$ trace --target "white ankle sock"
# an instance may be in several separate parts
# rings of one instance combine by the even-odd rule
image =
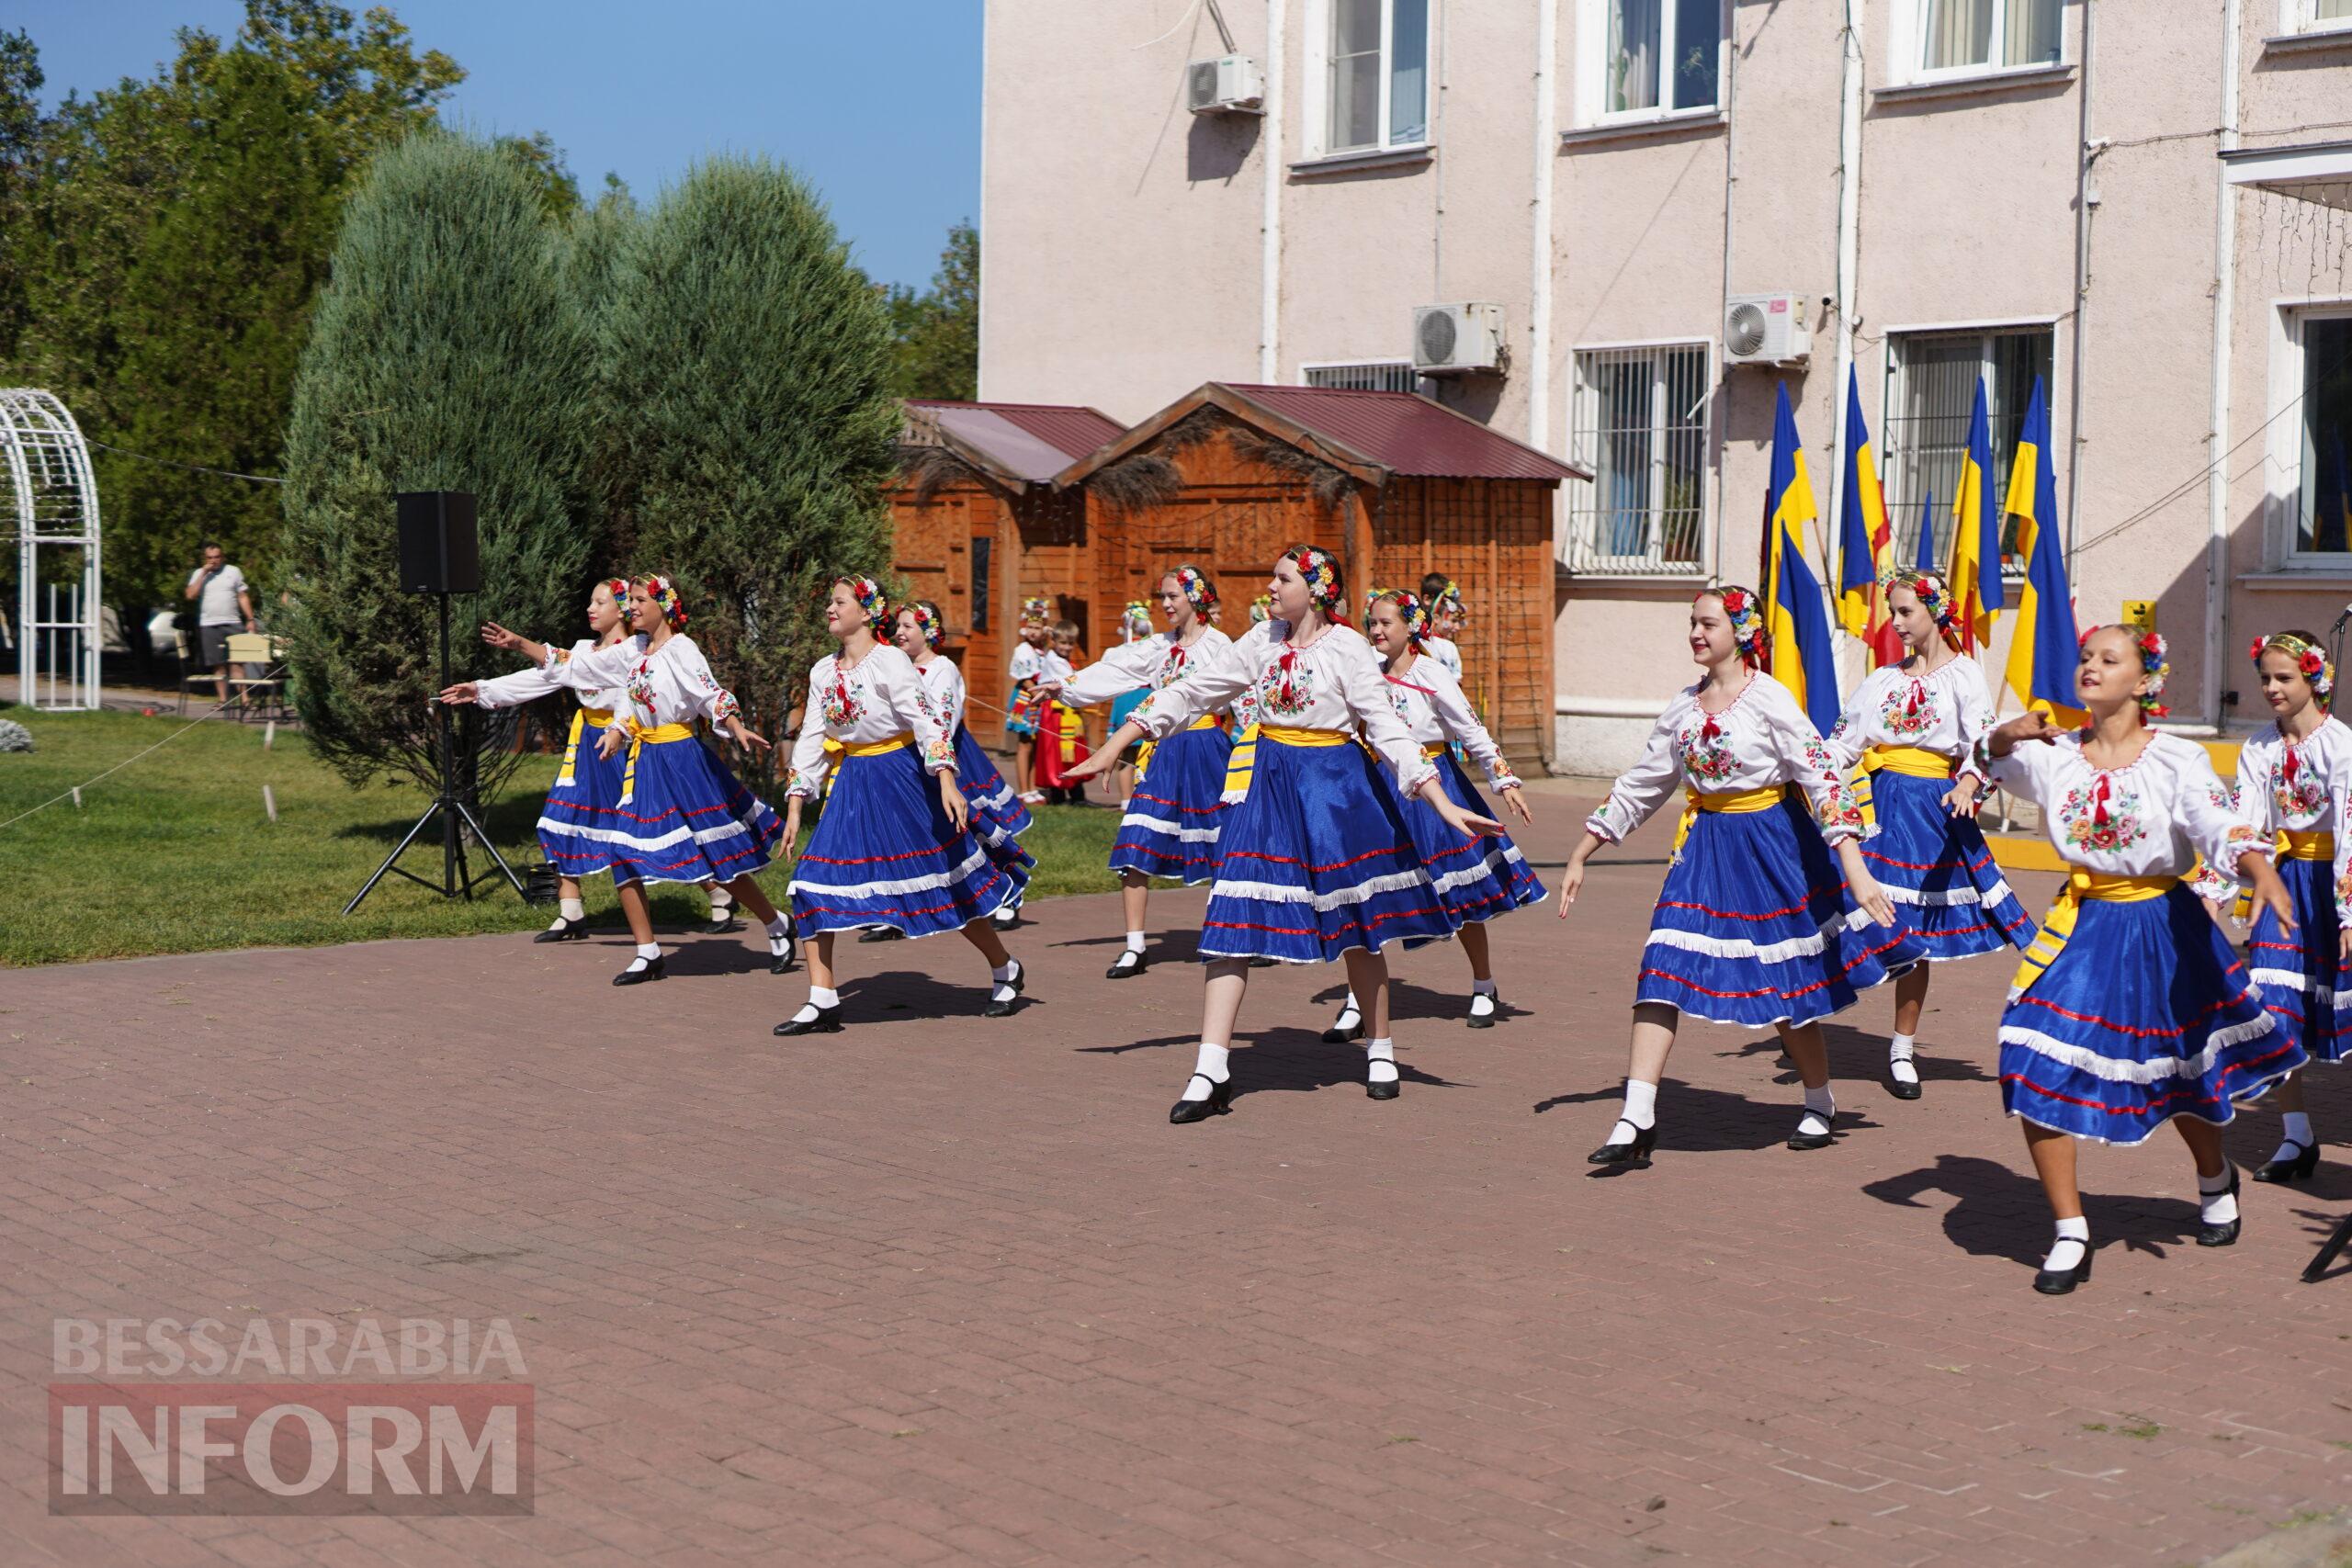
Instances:
[[[1474,979],[1473,994],[1492,997],[1498,995],[1497,984],[1492,977],[1482,979]]]
[[[1648,1129],[1656,1125],[1655,1108],[1658,1088],[1657,1084],[1627,1078],[1624,1087],[1624,1096],[1620,1120],[1636,1131]]]
[[[2310,1118],[2307,1112],[2294,1111],[2283,1113],[2283,1137],[2309,1147],[2316,1143]]]
[[[1915,1040],[1912,1035],[1897,1032],[1891,1037],[1889,1048],[1890,1077],[1898,1082],[1915,1085],[1920,1081],[1915,1062]]]
[[[1222,1084],[1229,1079],[1229,1047],[1202,1043],[1198,1048],[1195,1075],[1187,1081],[1180,1099],[1190,1101],[1206,1100],[1212,1091],[1213,1084]]]
[[[564,898],[560,900],[560,914],[565,921],[576,921],[584,919],[584,901],[579,898]]]
[[[648,968],[652,961],[658,960],[662,955],[662,951],[658,943],[637,945],[634,957],[627,972],[637,972]]]
[[[2233,1189],[2233,1170],[2226,1166],[2222,1172],[2211,1177],[2199,1175],[2200,1223],[2210,1225],[2226,1224],[2239,1217],[2237,1195]]]
[[[793,1022],[810,1022],[820,1016],[820,1011],[832,1009],[840,1005],[837,988],[812,987],[807,1004],[794,1015]]]
[[[1351,988],[1346,994],[1340,1015],[1335,1021],[1334,1027],[1344,1029],[1353,1027],[1362,1021],[1361,1008]]]
[[[1141,955],[1146,950],[1146,932],[1139,931],[1130,931],[1125,933],[1125,951]]]
[[[1384,1038],[1367,1042],[1366,1048],[1368,1059],[1368,1081],[1376,1084],[1396,1082],[1399,1078],[1395,1060],[1393,1039]]]
[[[709,891],[709,901],[711,908],[711,918],[714,922],[722,922],[729,917],[734,900],[731,895],[722,886],[713,885]]]
[[[1470,1017],[1488,1017],[1496,1013],[1498,996],[1491,987],[1491,982],[1486,982],[1489,988],[1482,990],[1474,988],[1470,1005]]]
[[[1020,967],[1017,961],[1010,961],[1001,967],[991,966],[992,986],[991,1001],[1010,1001],[1017,995],[1012,983],[1020,975]]]
[[[1804,1112],[1798,1130],[1801,1135],[1815,1131],[1814,1124],[1817,1120],[1819,1131],[1829,1131],[1834,1125],[1834,1096],[1829,1085],[1804,1089]]]
[[[2056,1221],[2056,1241],[2041,1265],[2048,1271],[2065,1271],[2079,1264],[2088,1252],[2089,1232],[2086,1218],[2077,1217]]]
[[[789,920],[780,916],[777,919],[767,924],[766,929],[772,956],[782,956],[789,953],[793,932]]]

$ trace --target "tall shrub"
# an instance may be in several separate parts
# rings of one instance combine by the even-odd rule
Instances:
[[[482,592],[456,601],[453,671],[461,679],[513,669],[513,657],[484,651],[472,630],[485,617],[562,641],[572,630],[597,545],[578,516],[594,417],[590,336],[566,272],[565,236],[548,216],[540,183],[509,152],[448,132],[427,131],[380,155],[349,205],[298,376],[288,437],[283,558],[296,598],[290,631],[296,697],[314,745],[355,784],[386,773],[433,780],[437,636],[432,599],[400,592],[392,494],[406,490],[470,490],[479,499]],[[480,745],[482,728],[468,709],[467,745]]]
[[[824,209],[796,174],[761,159],[722,158],[697,166],[621,245],[599,345],[635,528],[634,570],[668,571],[681,581],[694,616],[693,634],[747,708],[746,721],[774,740],[825,641],[819,608],[826,581],[845,570],[882,576],[890,558],[890,523],[879,489],[891,469],[900,412],[886,389],[891,343],[882,301],[850,260]]]

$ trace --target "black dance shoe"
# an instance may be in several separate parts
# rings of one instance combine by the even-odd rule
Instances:
[[[1365,1032],[1363,1016],[1361,1010],[1343,1008],[1340,1017],[1344,1017],[1351,1012],[1355,1013],[1356,1022],[1344,1026],[1336,1021],[1320,1035],[1322,1043],[1331,1044],[1347,1043],[1362,1039]]]
[[[542,943],[583,941],[589,936],[589,931],[585,919],[574,920],[559,916],[559,924],[542,931],[533,937],[535,943]]]
[[[1014,995],[1001,1000],[993,998],[993,990],[996,981],[991,983],[992,998],[983,1011],[983,1017],[999,1018],[1009,1016],[1018,1009],[1020,994],[1025,990],[1025,968],[1015,960],[1013,965],[1014,973],[1010,981],[1003,983],[1009,985]]]
[[[1647,1165],[1657,1144],[1657,1129],[1655,1123],[1650,1127],[1635,1129],[1635,1137],[1629,1142],[1606,1142],[1587,1156],[1587,1164],[1602,1166],[1638,1163]]]
[[[819,1007],[815,1017],[808,1020],[793,1019],[775,1026],[773,1032],[777,1037],[795,1037],[815,1033],[840,1033],[844,1029],[840,1017],[841,1004],[831,1007]]]
[[[665,956],[653,958],[641,968],[633,967],[626,969],[614,976],[612,984],[617,987],[632,986],[665,978]]]
[[[904,932],[894,927],[882,926],[866,929],[857,939],[861,944],[883,942],[904,940]]]
[[[1105,973],[1107,979],[1121,980],[1141,975],[1148,968],[1148,961],[1144,954],[1125,949]]]
[[[1270,957],[1259,956],[1253,956],[1248,962],[1248,966],[1251,968],[1268,968],[1277,966],[1278,961]]]
[[[1828,1146],[1835,1141],[1834,1125],[1834,1112],[1818,1112],[1809,1109],[1800,1117],[1800,1131],[1792,1134],[1786,1142],[1785,1147],[1794,1151],[1808,1151]],[[1818,1134],[1807,1134],[1801,1131],[1806,1119],[1819,1119],[1823,1124],[1823,1131]]]
[[[1366,1091],[1369,1098],[1378,1100],[1388,1100],[1399,1098],[1401,1091],[1401,1068],[1398,1077],[1384,1082],[1366,1078]],[[1392,1062],[1391,1066],[1397,1066]]]
[[[2259,1183],[2282,1184],[2309,1179],[2314,1175],[2320,1151],[2317,1145],[2298,1144],[2294,1145],[2298,1151],[2294,1156],[2283,1158],[2274,1158],[2255,1172],[2253,1179]]]
[[[1474,1029],[1489,1029],[1495,1026],[1499,1007],[1499,994],[1474,993],[1470,1010],[1465,1019],[1466,1027]],[[1485,996],[1491,1005],[1484,1014],[1477,1010],[1477,1000],[1480,996]]]
[[[2242,1206],[2240,1215],[2223,1224],[2202,1225],[2194,1240],[2199,1247],[2217,1247],[2233,1245],[2240,1238],[2243,1218]],[[2240,1191],[2239,1173],[2233,1165],[2231,1169],[2231,1183],[2227,1192],[2234,1198]]]
[[[714,912],[713,918],[698,929],[709,934],[730,934],[739,932],[745,929],[744,922],[730,913],[720,915]]]
[[[1170,1123],[1178,1125],[1188,1124],[1228,1112],[1233,1086],[1231,1076],[1223,1082],[1208,1079],[1204,1074],[1196,1073],[1191,1076],[1212,1083],[1212,1091],[1206,1098],[1197,1100],[1181,1100],[1172,1106],[1169,1115]]]
[[[1905,1081],[1894,1077],[1890,1069],[1885,1081],[1889,1092],[1896,1099],[1908,1101],[1920,1100],[1923,1092],[1922,1085],[1917,1081]]]
[[[791,947],[787,946],[783,953],[772,953],[769,971],[772,975],[786,975],[794,972],[797,965],[797,956]]]
[[[2084,1254],[2079,1262],[2068,1269],[2053,1270],[2045,1269],[2038,1271],[2032,1285],[2036,1292],[2047,1295],[2061,1295],[2069,1293],[2079,1284],[2087,1282],[2090,1279],[2093,1255],[2087,1243],[2083,1243]]]

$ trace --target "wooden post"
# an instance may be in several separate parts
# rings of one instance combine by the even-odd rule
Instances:
[[[1376,570],[1372,523],[1363,484],[1350,487],[1347,497],[1347,514],[1345,519],[1348,559],[1346,577],[1350,592],[1361,596],[1376,585]],[[1352,620],[1356,613],[1353,604],[1343,607]]]

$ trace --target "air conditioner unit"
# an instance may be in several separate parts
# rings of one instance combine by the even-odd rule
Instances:
[[[1262,112],[1263,87],[1257,62],[1250,56],[1235,54],[1193,61],[1187,65],[1187,97],[1189,109],[1195,114],[1233,112],[1257,114]]]
[[[1469,302],[1422,306],[1414,310],[1412,347],[1414,369],[1425,376],[1503,371],[1508,358],[1503,308],[1500,304]]]
[[[1805,298],[1792,293],[1777,293],[1732,296],[1727,302],[1724,322],[1724,358],[1728,365],[1788,365],[1804,363],[1810,355],[1810,335],[1805,323]]]

